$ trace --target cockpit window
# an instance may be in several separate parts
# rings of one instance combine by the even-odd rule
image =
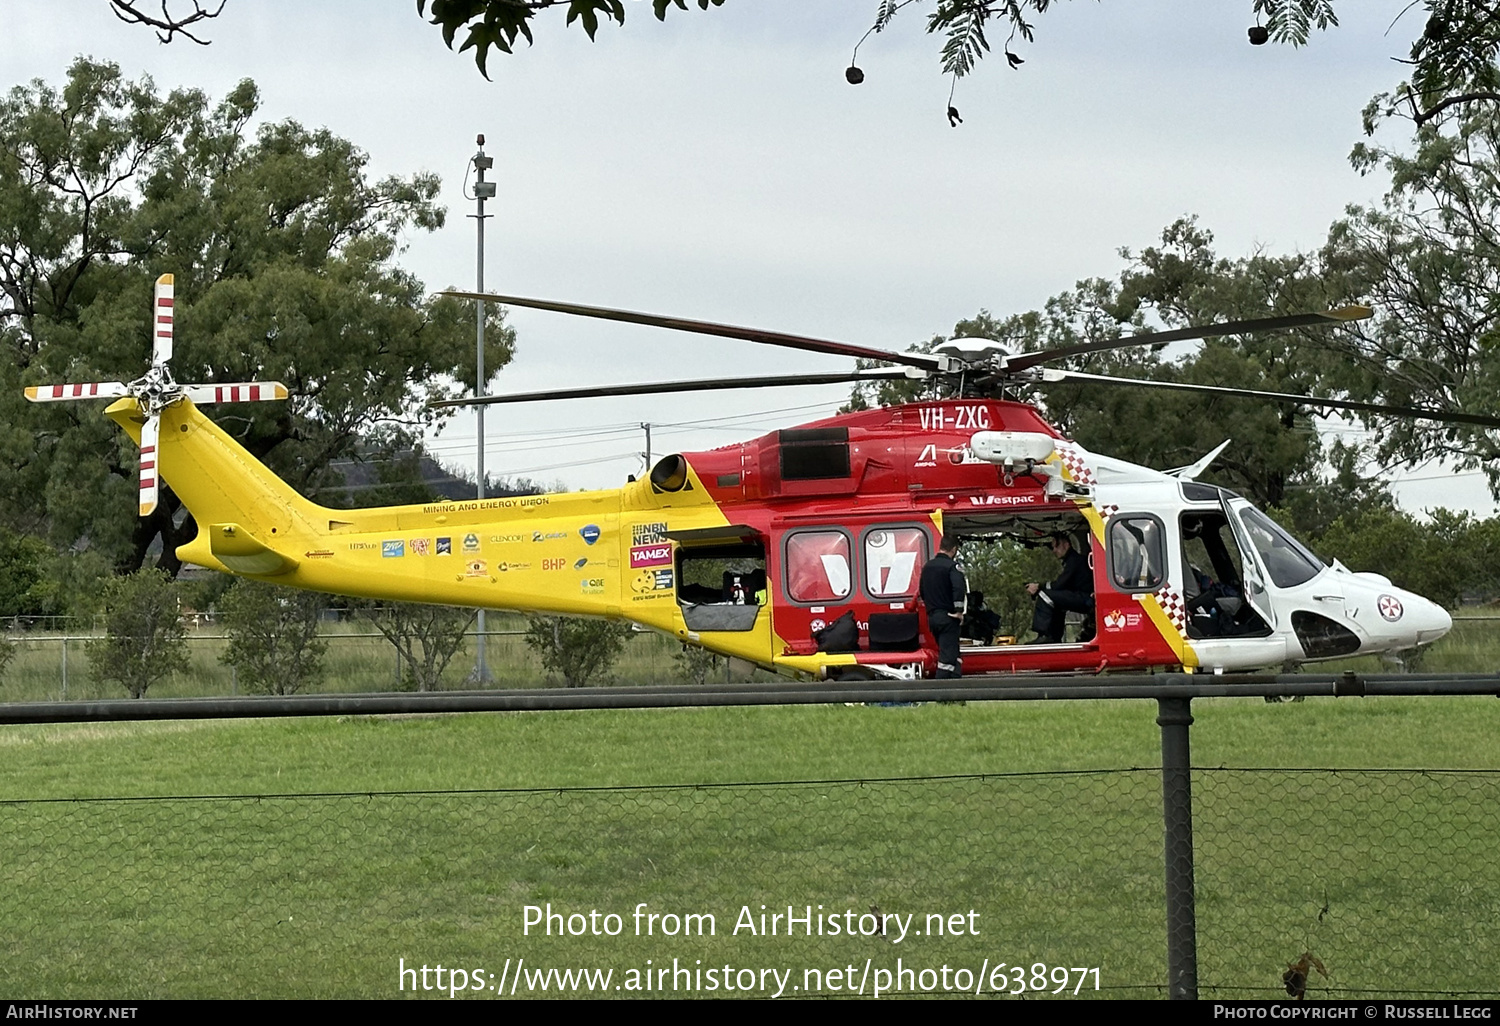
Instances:
[[[1273,584],[1281,588],[1295,587],[1309,581],[1323,569],[1322,563],[1294,538],[1263,513],[1250,506],[1237,511],[1240,519]]]

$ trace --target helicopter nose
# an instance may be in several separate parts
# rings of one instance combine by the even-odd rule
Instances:
[[[1403,618],[1405,631],[1412,636],[1414,645],[1425,645],[1435,641],[1447,634],[1452,628],[1452,617],[1442,606],[1418,595],[1402,592],[1399,597],[1405,608]]]

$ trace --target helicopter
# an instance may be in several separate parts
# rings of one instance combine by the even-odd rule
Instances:
[[[1177,383],[1139,382],[1046,367],[1056,359],[1127,346],[1349,322],[1373,314],[1362,306],[1103,339],[1045,351],[1012,353],[989,339],[951,339],[927,353],[902,353],[751,328],[523,297],[450,290],[445,295],[845,356],[882,365],[835,373],[657,382],[448,400],[434,405],[496,404],[785,385],[912,379],[961,381],[957,397],[844,413],[713,450],[670,454],[622,488],[360,509],[323,508],[292,490],[199,409],[204,403],[284,400],[288,390],[278,382],[181,385],[171,377],[173,278],[158,279],[151,369],[137,381],[27,387],[33,402],[113,397],[106,413],[141,445],[140,510],[149,514],[165,479],[195,519],[199,533],[176,551],[185,563],[294,587],[368,598],[624,620],[784,675],[833,680],[918,679],[934,676],[938,652],[918,596],[921,569],[944,537],[1033,544],[1062,535],[1088,557],[1095,594],[1079,639],[1037,644],[972,644],[962,649],[965,674],[1167,669],[1218,673],[1417,648],[1445,635],[1453,623],[1443,608],[1378,576],[1324,563],[1263,512],[1232,491],[1197,480],[1223,446],[1188,467],[1159,471],[1088,451],[1065,437],[1030,403],[993,396],[1009,386],[1074,381],[1133,384],[1493,426],[1500,420],[1458,412]]]

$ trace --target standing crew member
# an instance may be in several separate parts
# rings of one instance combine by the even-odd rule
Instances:
[[[927,611],[929,627],[938,646],[937,679],[959,678],[962,674],[959,653],[959,639],[968,583],[955,564],[954,557],[961,542],[955,535],[945,534],[940,541],[938,554],[924,565],[920,581],[920,597]]]

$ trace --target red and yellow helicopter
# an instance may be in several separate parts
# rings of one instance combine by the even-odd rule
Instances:
[[[32,401],[115,397],[106,413],[141,444],[140,511],[155,508],[158,472],[196,519],[199,534],[177,552],[184,561],[269,582],[359,597],[623,619],[781,673],[831,679],[914,679],[933,675],[937,651],[917,596],[920,572],[943,534],[1034,542],[1063,532],[1090,558],[1095,591],[1088,641],[971,646],[963,650],[965,673],[1082,672],[1159,667],[1225,672],[1413,648],[1436,640],[1452,627],[1444,609],[1375,575],[1326,565],[1262,512],[1229,490],[1195,480],[1219,450],[1186,468],[1163,472],[1089,452],[1060,435],[1031,404],[986,397],[1008,385],[1087,380],[1266,398],[1325,407],[1499,426],[1500,420],[1460,413],[1213,387],[1108,378],[1045,367],[1054,360],[1107,349],[1349,321],[1371,315],[1365,307],[1155,332],[1018,355],[982,339],[954,339],[927,353],[901,353],[741,327],[487,293],[447,292],[468,299],[662,327],[877,362],[887,367],[839,373],[683,381],[494,396],[448,403],[500,403],[784,385],[904,379],[958,379],[964,396],[843,414],[715,450],[667,455],[643,478],[618,489],[362,509],[322,508],[289,488],[198,409],[204,403],[283,399],[288,391],[276,381],[181,386],[171,378],[173,280],[158,280],[152,366],[138,381],[28,387]],[[826,652],[818,636],[851,613],[859,638]]]

